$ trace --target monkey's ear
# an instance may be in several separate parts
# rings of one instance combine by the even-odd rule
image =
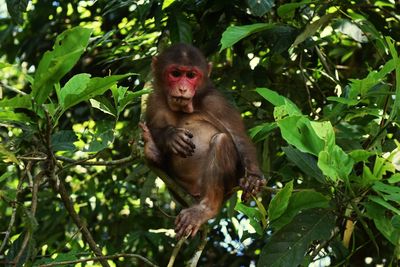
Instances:
[[[208,77],[209,76],[210,77],[212,69],[212,64],[210,61],[207,66]]]
[[[158,57],[156,56],[155,55],[152,59],[152,64],[151,65],[153,73],[156,69],[156,68],[158,61]]]

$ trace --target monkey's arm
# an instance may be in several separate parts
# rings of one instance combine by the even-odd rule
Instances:
[[[206,96],[203,103],[207,108],[207,113],[218,125],[217,127],[225,131],[231,136],[239,155],[241,163],[245,170],[245,177],[240,180],[240,185],[244,190],[242,197],[245,200],[249,198],[251,194],[255,195],[266,183],[264,176],[259,166],[257,158],[256,148],[248,136],[239,112],[231,105],[218,93],[214,93]]]

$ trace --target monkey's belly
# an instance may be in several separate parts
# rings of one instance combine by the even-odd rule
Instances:
[[[189,116],[188,118],[182,121],[177,127],[188,129],[193,134],[192,141],[194,143],[195,147],[193,155],[185,158],[175,154],[171,154],[170,167],[173,174],[180,184],[190,193],[194,196],[200,196],[201,192],[200,192],[203,175],[207,163],[210,164],[210,152],[212,139],[219,131],[214,126],[207,122],[202,120],[197,120]]]

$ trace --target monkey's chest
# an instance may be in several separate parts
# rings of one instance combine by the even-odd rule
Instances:
[[[191,140],[195,146],[193,155],[185,158],[175,154],[170,154],[170,162],[169,166],[173,174],[186,189],[193,195],[199,195],[201,192],[197,192],[201,187],[199,186],[203,177],[200,177],[210,160],[211,140],[215,134],[219,133],[218,129],[208,122],[194,117],[188,116],[188,117],[180,121],[176,127],[188,129],[193,135]]]

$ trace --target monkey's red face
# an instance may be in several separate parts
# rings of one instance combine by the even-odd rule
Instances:
[[[193,113],[193,107],[192,100],[197,90],[202,83],[203,73],[199,68],[191,66],[185,66],[173,64],[167,67],[165,73],[165,79],[167,83],[168,93],[167,101],[170,107],[173,111],[182,111],[188,113]]]

